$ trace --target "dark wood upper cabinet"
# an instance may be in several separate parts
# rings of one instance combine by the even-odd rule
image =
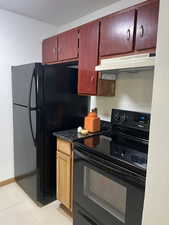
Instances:
[[[99,57],[103,58],[115,56],[121,54],[138,54],[138,51],[147,52],[154,50],[156,46],[158,22],[159,6],[159,0],[148,0],[130,8],[110,15],[65,32],[44,40],[42,48],[43,58],[43,63],[51,64],[52,63],[61,63],[67,61],[79,61],[78,68],[78,93],[82,95],[93,95],[112,96],[115,92],[115,81],[112,82],[102,79],[103,77],[95,71],[95,66],[98,65]]]
[[[48,63],[57,61],[58,58],[56,57],[58,56],[57,53],[57,36],[55,36],[50,38],[49,38],[43,41],[42,46],[42,51],[43,63]]]
[[[99,41],[99,26],[100,26],[99,22],[94,22],[87,24],[83,25],[80,29],[79,48],[79,63],[78,84],[78,94],[96,95],[97,93],[97,77],[98,73],[95,70],[95,66],[97,65],[98,61]]]
[[[78,57],[78,30],[76,29],[72,29],[74,30],[67,31],[58,35],[58,60],[61,61],[65,60],[74,59]]]
[[[157,1],[150,1],[149,4],[147,4],[137,9],[137,21],[136,40],[136,44],[135,49],[138,50],[142,50],[156,47],[157,34],[158,22],[159,6],[159,2]]]
[[[103,18],[101,22],[100,43],[100,56],[106,56],[116,54],[127,53],[133,51],[134,44],[133,40],[134,36],[134,29],[136,12],[135,10],[131,10],[126,12],[116,14],[109,16]]]

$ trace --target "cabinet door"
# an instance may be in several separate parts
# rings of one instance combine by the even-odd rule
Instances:
[[[57,61],[57,36],[56,36],[49,38],[43,41],[42,46],[42,47],[43,63],[47,63]]]
[[[131,10],[131,11],[126,12],[109,16],[106,17],[102,19],[101,23],[100,50],[100,56],[105,56],[110,55],[123,53],[127,53],[133,51],[134,39],[133,41],[134,34],[135,14],[136,14],[135,10]]]
[[[58,35],[58,59],[59,61],[71,59],[74,59],[78,57],[78,31],[79,30],[75,29],[73,30],[72,30],[62,33]]]
[[[72,166],[71,169],[71,211],[73,211],[73,192],[74,188],[73,190],[74,181],[73,183],[74,179],[74,151],[72,151],[71,166]]]
[[[70,209],[71,207],[71,156],[69,156],[63,153],[57,152],[57,199],[64,205],[68,208]]]
[[[79,47],[79,62],[78,83],[78,93],[81,94],[96,95],[97,93],[97,72],[95,71],[95,67],[98,63],[98,58],[99,38],[99,22],[94,22],[84,25],[80,28],[80,37],[79,42],[80,40]]]
[[[145,49],[154,48],[156,47],[157,34],[158,20],[159,7],[159,3],[157,1],[155,2],[151,2],[148,4],[139,8],[137,14],[137,21],[136,40],[136,50],[141,50]]]

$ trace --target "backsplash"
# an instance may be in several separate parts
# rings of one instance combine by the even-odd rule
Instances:
[[[115,97],[102,97],[96,96],[98,97],[92,96],[91,99],[91,108],[96,107],[98,108],[98,115],[102,118],[100,119],[110,121],[111,115],[111,109],[114,108],[122,109],[127,110],[145,112],[151,112],[152,95],[153,83],[154,73],[153,69],[148,71],[141,71],[136,73],[130,72],[125,72],[121,73],[117,76],[116,87],[116,93]]]

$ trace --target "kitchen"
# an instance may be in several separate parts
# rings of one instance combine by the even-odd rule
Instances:
[[[131,98],[129,96],[129,98],[121,96],[115,96],[117,97],[115,98],[120,98],[122,101],[120,103],[123,106],[118,105],[119,103],[119,101],[116,99],[114,107],[111,102],[111,98],[114,98],[112,97],[92,97],[92,101],[93,105],[92,108],[96,106],[97,106],[100,111],[102,110],[104,118],[105,120],[106,118],[104,117],[110,118],[110,110],[113,108],[120,108],[124,106],[125,108],[124,109],[132,110],[137,111],[144,111],[149,112],[151,108],[151,94],[152,85],[153,79],[152,75],[149,75],[152,77],[147,78],[147,76],[144,76],[148,79],[150,79],[149,83],[149,87],[146,81],[143,85],[144,87],[146,82],[147,86],[146,91],[146,96],[150,96],[150,97],[145,97],[146,101],[142,100],[140,96],[141,90],[142,89],[140,86],[140,92],[139,89],[139,85],[136,89],[138,96],[138,98],[134,93],[134,98],[132,98],[132,100],[135,99],[136,101],[129,102]],[[119,86],[118,84],[117,87],[118,94],[122,92],[119,90],[120,80],[118,80],[118,78],[121,78],[122,80],[121,82],[125,82],[123,80],[121,77],[123,75],[119,75],[119,77],[117,78],[117,82],[119,82]],[[164,136],[164,131],[163,132],[162,131],[162,129],[160,134],[163,134],[162,138],[160,135],[160,140],[163,140],[163,144],[165,144],[166,143],[164,139],[165,135]],[[22,61],[18,59],[18,63],[13,61],[11,65],[16,65],[16,64],[20,65]],[[164,157],[164,162],[168,158],[163,156],[168,153],[165,153],[160,157]],[[153,221],[153,218],[149,218],[147,214],[148,212],[149,211],[145,211],[145,216],[146,214],[149,220],[152,219]],[[131,86],[128,87],[127,93],[131,94],[130,93]],[[29,57],[29,46],[26,50]],[[139,108],[137,108],[137,103],[139,99],[140,106],[139,104]],[[158,87],[157,89],[159,94],[160,88],[158,83]],[[159,96],[156,96],[156,101],[153,103],[157,103],[158,98],[157,97]],[[3,94],[7,93],[6,94],[5,96],[9,94],[10,96],[10,93],[3,92]],[[151,182],[155,182],[150,179],[150,184],[154,184]],[[4,62],[4,68],[8,66],[5,63]],[[50,36],[54,35],[56,32],[52,34],[52,30]],[[158,126],[158,129],[162,128],[159,124]],[[8,34],[8,32],[7,30],[3,30],[7,33],[4,34]],[[107,108],[104,107],[103,103],[103,101],[106,106]],[[21,51],[21,55],[23,54],[22,49],[20,49]],[[120,7],[116,2],[117,6],[117,8]],[[32,62],[31,56],[29,61]],[[159,169],[156,174],[160,173]],[[131,74],[132,78],[133,78],[134,74]],[[155,148],[157,144],[154,146],[153,144],[153,148]],[[164,69],[167,67],[164,67],[160,69]],[[147,207],[149,206],[148,202],[147,203]],[[2,57],[2,63],[4,59]],[[127,74],[127,77],[129,77],[129,74]],[[161,120],[165,118],[161,117]],[[6,129],[5,123],[4,125],[5,129]],[[139,76],[138,74],[138,79],[140,79]],[[125,86],[124,83],[123,83],[123,87]],[[162,106],[160,103],[161,106],[160,108],[162,108]],[[147,201],[148,201],[148,197],[147,196]],[[167,204],[166,207],[165,207],[167,210]],[[135,5],[133,4],[131,3],[131,5]],[[123,79],[127,79],[126,77]],[[165,112],[163,112],[164,114],[165,116]],[[2,120],[2,124],[3,126],[3,122]],[[9,132],[11,132],[10,130],[9,128]],[[12,157],[10,160],[12,161]],[[3,173],[2,173],[2,177],[3,177]],[[4,179],[2,178],[2,180],[6,180]],[[160,198],[159,196],[159,200],[160,202]],[[125,7],[120,6],[123,8]],[[12,55],[13,53],[15,57],[15,55],[13,52]],[[163,214],[165,211],[164,209]],[[161,51],[159,54],[161,53],[162,55]],[[165,83],[162,84],[165,85]],[[166,97],[162,98],[165,99],[165,98]],[[161,103],[163,103],[164,99],[163,101]],[[166,123],[165,121],[164,125]],[[1,170],[2,172],[3,172],[3,170]],[[163,182],[163,180],[160,181]],[[148,195],[149,197],[151,196],[149,195]],[[109,14],[111,13],[106,13]],[[26,22],[25,25],[26,27]],[[165,38],[167,37],[162,37]],[[163,47],[162,50],[164,49]],[[156,79],[155,82],[157,81]],[[134,82],[133,80],[133,82],[132,85]],[[129,103],[126,102],[128,101]],[[128,108],[125,107],[127,107],[128,105]],[[10,112],[10,107],[9,110]],[[159,116],[158,119],[159,121]],[[152,171],[151,174],[152,176]],[[154,206],[155,208],[155,203]],[[116,11],[118,11],[117,9]],[[41,35],[43,35],[42,33]],[[163,36],[165,36],[164,34]],[[6,77],[5,79],[7,79]],[[131,79],[130,77],[129,79]],[[161,82],[163,82],[162,80]],[[165,87],[164,85],[163,87]],[[117,95],[117,93],[115,94]],[[110,104],[110,108],[109,107]],[[161,177],[160,179],[162,179]],[[168,203],[164,203],[166,204]],[[151,207],[153,207],[152,205]],[[164,8],[165,10],[165,7]],[[4,51],[5,53],[5,50]],[[35,60],[36,62],[36,59]],[[137,77],[137,74],[136,75]],[[167,77],[166,78],[167,80]],[[136,80],[135,81],[136,83]],[[166,89],[165,90],[166,92]],[[132,95],[132,92],[131,93]],[[110,100],[110,103],[109,102]],[[95,105],[96,104],[98,105]],[[100,106],[102,107],[99,107]],[[100,112],[99,113],[100,115]],[[12,146],[12,143],[11,144]],[[11,169],[12,171],[12,168]],[[152,202],[152,199],[151,200]]]

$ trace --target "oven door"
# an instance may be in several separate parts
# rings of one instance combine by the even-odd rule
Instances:
[[[74,225],[93,225],[97,224],[106,225],[141,225],[142,218],[142,214],[144,198],[144,185],[142,186],[138,184],[143,179],[134,174],[130,174],[130,172],[122,168],[118,167],[114,165],[114,167],[108,165],[93,158],[92,157],[75,150],[75,159],[74,182],[74,207],[75,211],[74,216]]]

